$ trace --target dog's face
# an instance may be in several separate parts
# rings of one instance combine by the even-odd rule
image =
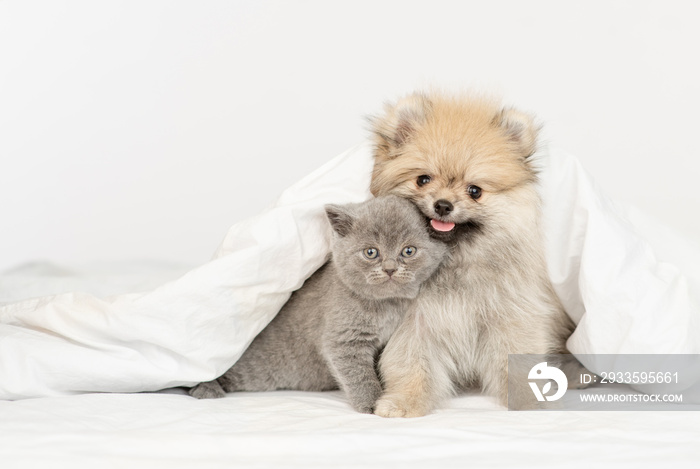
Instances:
[[[531,185],[537,179],[528,159],[534,152],[537,130],[531,117],[514,110],[504,110],[491,100],[479,98],[450,98],[438,95],[430,97],[414,94],[387,108],[384,116],[373,120],[373,131],[375,135],[375,164],[371,186],[374,196],[395,194],[413,201],[424,214],[434,236],[443,239],[450,239],[462,233],[477,231],[490,224],[513,224],[518,206],[532,205],[532,199],[522,200],[524,194],[517,189]]]

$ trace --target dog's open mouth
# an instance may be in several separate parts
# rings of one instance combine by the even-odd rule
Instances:
[[[430,224],[433,229],[440,232],[448,232],[452,231],[455,227],[455,222],[445,222],[438,220],[434,219],[430,219]]]
[[[428,217],[426,217],[426,224],[429,228],[429,233],[432,238],[445,242],[455,242],[461,239],[469,238],[479,233],[482,229],[482,224],[471,219],[461,223],[449,222],[443,221]]]

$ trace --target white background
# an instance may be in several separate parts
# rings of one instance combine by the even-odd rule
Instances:
[[[367,136],[364,116],[381,111],[382,104],[414,89],[435,86],[449,90],[478,88],[501,93],[509,103],[535,113],[545,125],[545,140],[577,155],[606,192],[646,209],[663,222],[700,241],[699,139],[700,115],[699,4],[695,2],[427,1],[277,1],[121,1],[0,1],[0,270],[37,259],[71,263],[98,260],[158,259],[200,264],[211,256],[229,225],[255,214],[272,202],[283,188]]]

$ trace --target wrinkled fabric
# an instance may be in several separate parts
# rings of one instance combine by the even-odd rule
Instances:
[[[365,143],[342,154],[283,192],[273,207],[253,218],[233,225],[211,261],[150,291],[103,297],[77,292],[24,300],[0,307],[0,399],[11,399],[91,392],[132,392],[156,390],[211,380],[227,370],[303,281],[327,260],[330,232],[323,209],[324,204],[360,202],[370,197],[369,186],[372,166],[371,147]],[[620,207],[603,194],[574,157],[558,150],[543,150],[539,156],[545,247],[551,279],[567,311],[579,326],[567,343],[573,354],[614,353],[700,353],[700,311],[698,297],[700,290],[700,250],[693,244],[649,220],[643,214]]]
[[[256,393],[232,393],[221,399],[197,400],[185,395],[160,393],[124,394],[94,394],[26,400],[17,402],[0,401],[0,460],[6,469],[57,468],[81,469],[166,468],[273,468],[304,469],[352,468],[405,469],[487,467],[492,469],[617,467],[626,468],[697,468],[700,457],[700,412],[507,412],[493,398],[478,394],[451,399],[448,405],[421,419],[387,419],[355,412],[340,391],[324,392],[279,391]]]

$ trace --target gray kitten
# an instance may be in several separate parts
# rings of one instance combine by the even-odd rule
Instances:
[[[385,196],[360,204],[326,205],[326,213],[333,229],[332,258],[296,291],[274,319],[255,339],[238,361],[223,375],[216,380],[200,384],[188,391],[196,398],[218,398],[231,391],[264,391],[282,389],[317,391],[341,388],[345,391],[352,406],[359,412],[371,413],[382,391],[375,367],[378,355],[398,325],[411,300],[417,297],[421,286],[436,270],[447,253],[446,244],[430,238],[425,218],[412,203],[395,196]]]

